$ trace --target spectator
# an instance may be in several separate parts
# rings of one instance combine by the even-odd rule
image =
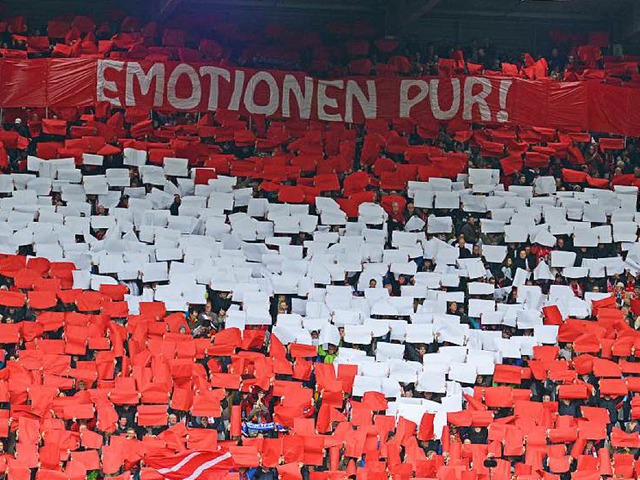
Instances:
[[[180,195],[176,194],[175,193],[173,203],[171,204],[170,209],[169,209],[172,216],[178,216],[179,214],[179,210],[181,203],[181,199]]]

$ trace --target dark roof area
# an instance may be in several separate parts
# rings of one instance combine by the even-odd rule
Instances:
[[[437,14],[447,13],[451,14],[462,13],[484,14],[493,16],[497,15],[538,18],[593,19],[613,18],[632,4],[632,0],[609,0],[605,1],[599,0],[438,0],[430,13]]]
[[[354,14],[392,15],[400,11],[406,19],[417,19],[424,15],[468,15],[507,16],[541,18],[554,18],[596,20],[613,18],[632,4],[634,0],[451,0],[165,0],[172,12],[178,10],[196,13],[213,9],[220,11],[243,9],[250,9],[257,15],[264,13],[306,12],[311,15],[330,12],[335,16]]]
[[[118,9],[140,18],[164,20],[177,15],[199,17],[212,15],[232,18],[248,24],[275,22],[281,19],[303,28],[308,25],[335,20],[351,21],[358,19],[372,21],[387,32],[402,34],[403,29],[421,20],[444,19],[454,21],[459,18],[476,19],[486,18],[524,21],[531,20],[575,22],[602,22],[606,24],[615,21],[623,22],[634,16],[630,14],[635,0],[395,0],[92,0],[88,2],[84,0],[6,0],[4,3],[9,14],[25,14],[32,23],[45,24],[48,19],[61,14],[86,14],[105,18],[109,10]]]
[[[350,18],[360,16],[375,16],[383,20],[388,16],[401,16],[405,21],[418,19],[424,16],[502,16],[520,18],[556,18],[582,20],[612,19],[620,16],[633,4],[633,0],[429,0],[128,0],[34,0],[27,2],[20,0],[6,0],[4,3],[10,13],[24,14],[35,20],[48,18],[60,14],[102,14],[114,8],[138,15],[149,16],[185,13],[194,15],[246,10],[256,16],[284,15],[293,13],[326,18]]]

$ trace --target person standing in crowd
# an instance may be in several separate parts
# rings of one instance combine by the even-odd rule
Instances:
[[[170,214],[173,216],[178,216],[179,214],[179,210],[181,203],[181,198],[179,194],[175,194],[173,202],[170,207]]]
[[[460,233],[468,243],[473,244],[477,244],[479,240],[479,232],[478,228],[476,224],[476,218],[472,215],[470,215],[460,229]]]

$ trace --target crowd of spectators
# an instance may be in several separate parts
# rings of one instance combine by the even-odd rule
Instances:
[[[0,370],[0,474],[8,479],[163,478],[145,466],[145,457],[222,446],[231,450],[238,469],[229,476],[243,480],[431,478],[465,480],[635,478],[640,453],[637,340],[639,254],[636,227],[621,237],[615,225],[636,223],[640,168],[637,139],[513,126],[443,125],[429,133],[409,121],[340,125],[243,117],[237,113],[173,114],[99,108],[79,112],[4,110],[2,172],[14,179],[0,199],[0,218],[8,222],[0,237],[0,343],[5,353]],[[30,56],[111,55],[221,58],[246,66],[273,65],[268,56],[196,40],[128,19],[106,27],[79,21],[49,24],[48,37],[66,40],[34,52],[26,26],[15,19],[7,23],[4,56],[23,50]],[[218,277],[205,283],[201,300],[174,306],[158,300],[181,281],[147,280],[141,266],[127,277],[106,269],[99,252],[122,252],[135,243],[180,249],[170,268],[196,267],[201,258],[176,240],[203,236],[226,259],[244,257],[234,270],[254,265],[250,276],[268,296],[269,309],[247,324],[249,301]],[[153,199],[153,210],[166,211],[165,226],[175,217],[208,217],[194,206],[198,190],[234,177],[226,196],[242,190],[274,210],[255,213],[249,202],[220,207],[211,201],[223,232],[179,231],[175,238],[150,235],[134,218],[135,203]],[[312,227],[245,240],[234,222],[244,215],[272,224],[275,205],[305,206],[305,214],[318,220]],[[109,185],[109,193],[70,195],[45,166],[70,157],[81,180],[128,168],[128,187]],[[287,65],[343,75],[349,63],[374,51],[367,41],[334,55],[291,59]],[[18,231],[60,216],[65,226],[74,209],[92,220],[89,230],[72,232],[72,247],[47,233],[30,231],[29,241],[14,242]],[[327,255],[327,277],[300,270],[296,292],[265,282],[286,263],[318,262]],[[409,49],[397,72],[408,74],[442,73],[441,51]],[[464,51],[463,64],[451,68],[470,72],[469,64],[499,71],[499,53],[484,42]],[[166,171],[161,183],[146,181],[150,166],[166,166],[165,158],[187,158],[191,184]],[[574,60],[553,52],[542,76],[566,76]],[[46,181],[33,204],[20,204],[21,179]],[[586,243],[576,224],[614,229]],[[437,191],[460,192],[455,206],[440,206]],[[392,39],[377,41],[378,57],[401,48]],[[492,302],[501,318],[477,311],[478,301]],[[326,204],[339,205],[339,220],[325,223]],[[533,227],[551,225],[557,207],[564,214],[556,232]],[[85,266],[69,265],[76,252],[94,254]],[[524,239],[510,228],[487,229],[501,219],[525,231]],[[64,262],[41,244],[64,244]],[[483,170],[497,174],[486,186],[473,181]],[[102,282],[80,288],[81,270]],[[143,152],[146,166],[129,163],[130,151]],[[106,226],[101,217],[114,217],[127,224],[130,228]],[[249,247],[262,247],[260,261],[247,260]],[[431,229],[436,219],[451,219],[450,228]],[[557,254],[573,253],[570,263],[554,264]],[[500,206],[471,205],[490,198],[504,201]],[[312,36],[305,48],[317,52],[321,39]],[[378,378],[377,390],[367,390],[362,379]],[[426,206],[420,189],[436,194]],[[463,48],[445,52],[456,62]],[[541,60],[522,59],[525,70]],[[411,244],[401,244],[405,234],[415,235]],[[396,252],[406,256],[406,261],[389,260]],[[164,47],[152,48],[162,36]]]
[[[85,165],[81,154],[75,163],[84,176],[100,175],[113,168],[129,168],[130,186],[169,192],[178,179],[170,177],[164,187],[146,183],[138,167],[127,166],[122,147],[149,148],[161,138],[160,130],[188,133],[189,126],[207,124],[222,130],[231,117],[257,136],[250,142],[201,137],[200,142],[209,149],[189,159],[190,167],[240,176],[236,188],[252,188],[252,197],[284,202],[284,188],[301,188],[321,175],[334,175],[338,185],[292,200],[309,204],[309,214],[318,216],[316,197],[344,200],[350,223],[358,219],[362,203],[377,202],[385,208],[386,222],[369,228],[382,228],[385,249],[393,250],[398,232],[423,232],[425,240],[442,242],[455,248],[458,260],[481,259],[484,273],[475,278],[459,277],[459,283],[433,286],[449,295],[462,294],[459,301],[447,301],[445,316],[473,331],[499,331],[502,339],[532,338],[534,330],[513,324],[484,324],[482,316],[469,312],[472,299],[492,299],[501,304],[523,306],[518,291],[537,286],[545,298],[559,286],[569,286],[577,299],[600,298],[602,311],[617,311],[614,336],[599,334],[594,349],[592,334],[560,332],[557,343],[502,358],[501,368],[532,371],[534,362],[557,362],[560,373],[536,374],[515,381],[512,370],[497,369],[439,392],[426,391],[417,380],[400,382],[399,398],[440,403],[455,389],[464,395],[464,411],[485,410],[491,417],[469,419],[450,414],[441,435],[433,434],[433,417],[414,424],[400,416],[397,427],[383,422],[389,404],[381,393],[350,396],[355,374],[347,369],[355,351],[377,357],[380,344],[403,345],[402,361],[428,365],[427,356],[472,343],[471,334],[459,344],[435,331],[431,341],[411,342],[394,335],[393,323],[405,324],[423,311],[424,298],[416,297],[411,311],[370,316],[390,322],[389,330],[364,343],[349,336],[349,324],[332,321],[339,337],[328,343],[321,329],[308,328],[308,345],[283,345],[273,333],[280,319],[299,312],[306,295],[273,294],[266,326],[247,327],[241,338],[236,328],[225,328],[231,312],[244,308],[232,292],[207,285],[205,305],[191,305],[183,315],[152,309],[164,332],[140,331],[126,310],[110,314],[107,352],[91,340],[78,352],[66,347],[58,353],[70,363],[41,386],[14,385],[36,337],[45,345],[74,337],[67,322],[31,332],[24,324],[47,325],[47,311],[82,316],[107,310],[58,294],[53,304],[41,309],[31,304],[4,307],[2,323],[20,325],[20,341],[3,341],[10,407],[4,447],[9,478],[28,478],[28,471],[43,478],[64,466],[64,478],[85,478],[77,471],[86,469],[93,479],[131,473],[136,478],[157,478],[144,464],[144,456],[188,448],[210,448],[217,443],[232,450],[242,478],[349,478],[360,475],[446,477],[461,469],[474,477],[485,475],[484,459],[498,459],[492,474],[501,478],[556,475],[570,479],[584,472],[607,475],[613,453],[616,472],[632,470],[640,439],[633,409],[635,387],[600,393],[605,375],[575,359],[625,364],[624,377],[634,372],[635,352],[625,336],[636,328],[635,271],[625,260],[629,246],[620,241],[576,248],[571,234],[556,235],[553,243],[509,242],[504,233],[484,233],[480,222],[491,219],[493,211],[470,213],[463,208],[417,208],[407,182],[421,179],[418,171],[389,187],[389,170],[398,177],[402,165],[412,167],[410,149],[428,148],[465,158],[456,171],[448,174],[454,181],[471,170],[499,169],[502,186],[534,187],[539,178],[553,178],[556,193],[589,194],[588,178],[606,181],[599,187],[634,186],[639,173],[634,139],[612,144],[585,133],[568,140],[562,132],[522,129],[492,131],[476,124],[467,139],[445,129],[430,137],[414,129],[406,133],[406,149],[398,152],[393,142],[382,143],[372,157],[369,145],[373,137],[396,134],[394,125],[375,123],[347,128],[324,125],[326,136],[315,141],[316,161],[293,176],[269,172],[269,163],[285,168],[311,148],[306,131],[270,148],[259,147],[259,137],[282,122],[266,120],[263,124],[224,112],[208,116],[154,114],[154,128],[139,139],[95,148],[105,154],[103,165]],[[363,271],[345,272],[344,278],[332,278],[328,285],[349,287],[352,297],[366,299],[372,290],[385,288],[390,298],[403,296],[403,289],[421,284],[421,276],[444,272],[436,257],[420,253],[413,259],[415,273],[398,273],[389,268],[382,275],[363,278]],[[26,139],[7,150],[6,174],[24,174],[32,170],[26,154],[41,154],[71,135],[72,129],[103,121],[86,112],[83,120],[67,124],[68,136],[44,135],[39,117],[17,118],[3,133]],[[138,339],[161,339],[195,346],[196,360],[185,391],[183,375],[146,363],[155,380],[151,385],[136,373],[140,347],[156,358]],[[576,252],[574,267],[585,267],[589,260],[618,259],[606,272],[569,279],[557,268],[551,277],[532,275],[557,252]],[[565,146],[549,153],[547,165],[522,163],[520,171],[506,172],[501,161],[522,140],[543,148],[567,141]],[[142,277],[119,282],[125,288],[117,293],[101,286],[102,295],[121,303],[124,293],[148,300],[166,282],[146,282]],[[3,282],[13,293],[30,289],[16,284],[21,258],[38,255],[31,242],[2,260]],[[92,216],[106,216],[128,208],[130,199],[122,188],[111,189],[122,193],[116,205],[102,205],[100,196],[86,195]],[[50,433],[60,427],[68,432],[54,450],[70,445],[60,464],[47,460]],[[453,219],[450,233],[430,234],[427,226],[431,215]],[[351,148],[332,158],[331,132],[339,130]],[[80,415],[60,407],[55,396],[94,406]],[[308,257],[307,243],[314,233],[284,235]],[[506,245],[503,262],[487,261],[482,249]],[[487,152],[486,139],[505,134],[503,154]],[[93,227],[88,235],[75,238],[81,245],[105,238],[107,230]],[[165,206],[172,216],[180,216],[184,194],[179,192]],[[105,356],[115,362],[104,372],[81,374],[81,369],[104,364]],[[71,205],[55,190],[50,202],[60,213]],[[559,311],[545,310],[545,325],[563,324]],[[36,448],[37,465],[21,440],[25,429]],[[491,284],[491,294],[471,294],[470,284]],[[587,316],[594,325],[600,325],[596,303]],[[48,262],[40,281],[56,279]],[[202,381],[212,394],[198,403],[192,397],[203,398]],[[162,411],[159,418],[146,410],[159,404]],[[593,433],[580,421],[607,429]],[[52,160],[67,153],[59,143]],[[534,421],[528,408],[543,409]],[[514,425],[507,436],[497,425]],[[360,176],[368,180],[359,187],[351,183]],[[582,175],[567,182],[567,170]],[[528,275],[525,282],[516,280],[519,270]],[[615,212],[607,212],[603,223],[610,223]],[[125,112],[112,111],[110,116],[122,119]],[[185,358],[178,347],[175,365]],[[583,386],[586,393],[562,389]],[[110,391],[106,405],[99,391]],[[495,400],[494,393],[509,397],[503,402]],[[227,213],[247,212],[244,205]],[[265,367],[264,358],[278,366]],[[303,444],[295,448],[290,437]],[[150,315],[141,308],[140,318]],[[90,272],[100,274],[98,264]],[[470,187],[468,178],[459,185]]]
[[[255,68],[275,68],[283,70],[302,70],[319,77],[338,77],[349,75],[406,76],[472,74],[519,76],[534,79],[548,79],[574,81],[592,78],[638,82],[638,58],[631,56],[613,56],[609,31],[600,31],[576,33],[561,31],[550,32],[548,51],[532,52],[514,52],[509,45],[497,45],[488,38],[474,40],[468,44],[426,43],[416,38],[385,37],[378,28],[367,22],[334,22],[318,28],[301,30],[278,24],[248,28],[205,15],[195,20],[193,16],[178,16],[161,25],[155,21],[145,21],[128,16],[121,12],[112,12],[109,17],[98,21],[85,16],[60,16],[43,25],[31,25],[24,16],[5,16],[5,21],[0,21],[1,41],[0,55],[5,58],[108,58],[120,60],[179,61],[191,62],[204,61]]]

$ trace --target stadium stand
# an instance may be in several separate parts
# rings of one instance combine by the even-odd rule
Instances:
[[[89,71],[92,81],[80,105],[60,105],[59,91],[77,100],[68,83],[52,86],[36,108],[21,95],[0,93],[3,118],[0,187],[0,471],[8,480],[95,479],[226,478],[230,480],[407,480],[411,478],[453,480],[593,480],[604,477],[638,478],[640,369],[635,350],[640,341],[638,206],[640,168],[635,117],[598,115],[593,105],[620,103],[605,97],[610,87],[634,105],[637,59],[602,57],[607,35],[558,36],[557,44],[570,45],[567,60],[522,58],[522,63],[499,62],[483,48],[453,50],[449,59],[399,54],[396,39],[372,39],[370,30],[332,26],[332,35],[362,37],[323,57],[322,36],[311,35],[300,51],[265,47],[231,26],[224,32],[249,44],[239,55],[223,42],[191,36],[189,31],[123,19],[117,32],[87,17],[50,21],[47,35],[30,32],[23,17],[7,20],[0,80],[17,63],[36,78],[44,64],[60,82],[70,61]],[[457,114],[444,120],[427,97],[434,83],[413,84],[436,114],[425,123],[408,111],[348,122],[248,113],[245,109],[208,111],[151,108],[161,81],[139,93],[112,79],[97,62],[107,59],[128,72],[133,61],[170,68],[220,59],[218,75],[265,67],[308,71],[316,75],[408,76],[419,82],[425,72],[443,81],[479,79],[497,98],[480,97],[471,85]],[[519,88],[572,93],[567,109],[522,113],[507,98],[506,78]],[[157,458],[217,452],[221,446],[234,462],[225,472],[183,473],[187,457],[171,472]],[[123,103],[95,99],[97,67],[105,92],[119,90]],[[584,125],[606,125],[604,132],[574,126],[585,108],[592,116]],[[271,26],[262,36],[275,39],[286,33]],[[84,86],[83,77],[67,81]]]

